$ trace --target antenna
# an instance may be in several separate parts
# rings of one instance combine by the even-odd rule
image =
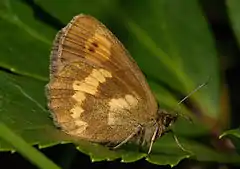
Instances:
[[[203,87],[208,84],[210,78],[208,78],[208,80],[204,83],[200,85],[192,91],[186,96],[181,100],[180,101],[178,104],[178,109],[179,107],[179,105],[182,103],[188,98]],[[179,141],[177,136],[175,135],[171,129],[169,131],[173,133],[173,137],[179,148],[180,148],[184,151],[190,153],[191,153],[191,152],[185,149]],[[191,118],[192,117],[190,117],[186,115],[180,114],[182,113],[177,113],[177,115],[179,115],[186,119],[192,123],[193,122]]]
[[[192,91],[179,102],[178,105],[179,105],[183,102],[193,94],[206,85],[207,85],[208,81],[200,85]]]
[[[178,102],[178,109],[179,108],[181,107],[179,107],[181,103],[182,103],[191,96],[203,87],[207,85],[209,83],[210,77],[209,77],[207,81],[200,85],[192,91],[186,96],[184,98]],[[179,115],[188,120],[192,122],[192,119],[188,116],[187,116],[180,113],[176,113]],[[177,109],[177,108],[175,109],[176,111]]]

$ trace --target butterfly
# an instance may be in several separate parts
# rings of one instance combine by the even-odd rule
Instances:
[[[148,152],[150,154],[154,141],[168,131],[171,124],[176,121],[177,115],[167,113],[160,108],[142,72],[136,63],[122,44],[102,23],[93,17],[88,15],[81,14],[76,16],[60,31],[56,35],[53,45],[50,60],[50,80],[46,87],[48,102],[48,106],[52,114],[55,124],[60,127],[62,131],[76,138],[98,143],[109,143],[114,146],[111,148],[117,148],[128,142],[134,142],[142,146],[148,146]]]

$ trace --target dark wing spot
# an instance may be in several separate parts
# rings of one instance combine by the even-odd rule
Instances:
[[[89,47],[88,50],[93,53],[95,53],[95,49],[93,47]]]
[[[95,42],[92,42],[92,45],[97,48],[98,47],[100,46]]]
[[[92,46],[89,46],[88,50],[93,53],[97,52],[96,51],[96,48],[100,47],[99,46],[96,42],[92,42],[91,45]]]

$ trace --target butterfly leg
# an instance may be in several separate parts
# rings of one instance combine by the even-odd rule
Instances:
[[[184,148],[180,143],[176,135],[174,133],[173,135],[174,139],[179,147],[180,148],[184,151],[186,152],[190,152]]]
[[[184,151],[190,153],[191,153],[191,152],[185,149],[179,141],[179,140],[175,134],[174,134],[172,130],[168,130],[168,132],[172,132],[173,136],[173,137],[179,148],[180,148]]]
[[[124,144],[126,143],[131,139],[138,133],[142,130],[142,126],[140,125],[135,129],[137,130],[130,135],[124,140],[120,143],[114,147],[112,148],[115,149],[116,149],[120,147]]]
[[[156,126],[155,130],[152,137],[151,136],[151,140],[150,145],[148,151],[148,153],[149,155],[152,149],[153,144],[156,138],[159,128],[159,126]],[[161,134],[161,133],[160,132],[160,134]]]

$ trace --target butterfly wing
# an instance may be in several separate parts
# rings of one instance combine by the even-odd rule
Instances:
[[[64,28],[57,34],[51,56],[50,77],[50,81],[47,87],[49,107],[53,113],[56,123],[66,132],[74,136],[87,139],[91,141],[102,142],[118,142],[125,139],[128,136],[136,129],[137,125],[142,124],[156,117],[157,108],[157,104],[143,75],[137,65],[129,55],[127,51],[114,35],[101,23],[92,17],[84,15],[78,15]]]

